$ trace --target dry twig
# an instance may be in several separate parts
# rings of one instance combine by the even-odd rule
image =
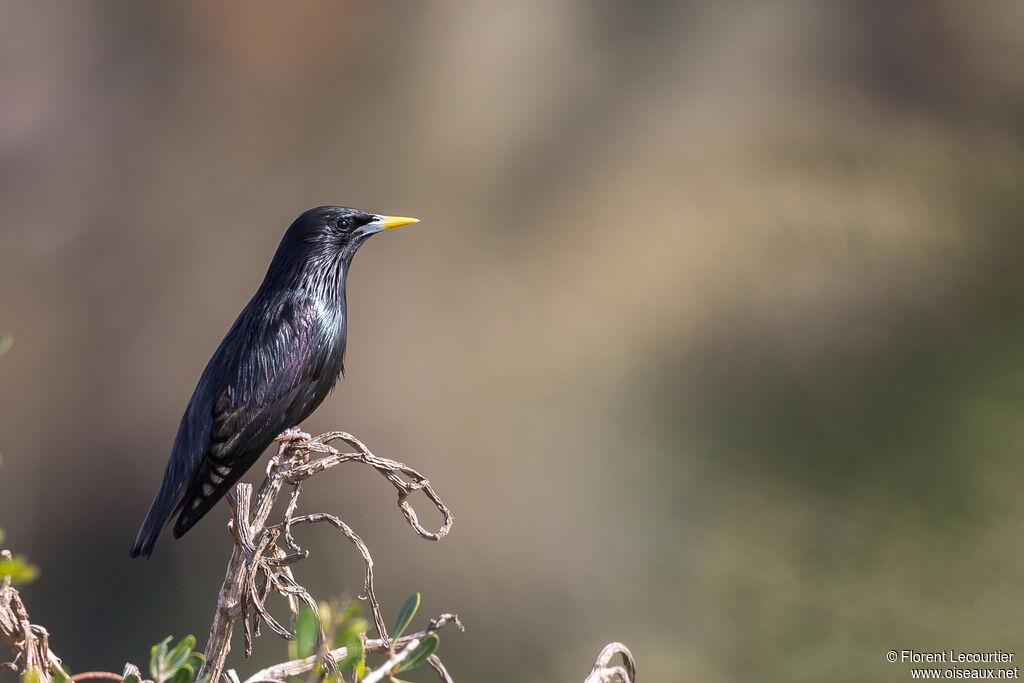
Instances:
[[[282,444],[265,480],[254,498],[251,485],[241,484],[236,487],[236,502],[232,528],[237,541],[227,568],[205,654],[206,662],[200,674],[216,682],[223,671],[235,622],[242,617],[246,656],[251,653],[252,639],[263,623],[283,638],[292,638],[292,634],[266,609],[266,600],[272,591],[287,598],[294,618],[300,601],[317,613],[317,604],[310,593],[294,579],[290,568],[308,556],[308,552],[299,547],[291,533],[295,525],[327,523],[337,528],[356,548],[364,560],[365,572],[362,598],[369,604],[380,639],[366,641],[367,652],[393,651],[392,645],[374,589],[373,560],[365,543],[356,532],[337,516],[325,513],[295,515],[303,481],[345,462],[358,462],[371,466],[391,483],[398,493],[398,506],[412,528],[424,539],[438,540],[447,534],[453,522],[452,514],[423,475],[403,463],[375,456],[358,439],[344,432],[330,432],[306,441]],[[421,490],[443,516],[442,526],[435,532],[423,528],[408,498]],[[285,484],[293,487],[283,522],[267,525],[267,519]],[[320,625],[316,647],[319,657],[310,658],[332,669],[344,647],[330,652],[324,646],[324,628]],[[247,680],[282,680],[287,673],[277,676],[278,668],[272,667]],[[445,681],[447,674],[435,655],[428,661]],[[452,615],[443,615],[433,622],[434,630],[457,618]],[[354,448],[354,452],[341,452],[330,443],[341,440]],[[408,646],[413,636],[399,640]]]
[[[624,644],[617,642],[611,642],[603,648],[584,683],[636,683],[636,672],[635,661],[630,651]],[[610,662],[617,654],[622,656],[623,665],[614,665]]]

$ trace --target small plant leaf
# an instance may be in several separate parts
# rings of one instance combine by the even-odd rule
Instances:
[[[13,335],[9,333],[4,334],[0,335],[0,356],[4,355],[11,347],[13,343],[14,339]]]
[[[199,671],[205,663],[205,657],[203,653],[193,652],[187,657],[186,664],[189,666],[195,671]]]
[[[361,634],[353,634],[345,643],[346,650],[346,655],[338,664],[339,670],[345,671],[354,666],[356,666],[365,659],[365,655],[364,646]]]
[[[191,683],[195,676],[195,671],[189,666],[187,664],[183,664],[180,668],[178,668],[171,679],[172,683]]]
[[[167,653],[168,645],[173,636],[168,636],[161,642],[153,646],[151,650],[150,669],[151,676],[156,683],[161,683],[163,679],[162,665]]]
[[[41,683],[43,679],[38,669],[33,668],[28,670],[21,676],[20,681],[22,683]]]
[[[317,616],[309,606],[304,606],[300,611],[295,622],[295,654],[296,658],[304,658],[313,655],[317,638],[318,628]]]
[[[141,683],[139,676],[132,674],[128,674],[124,679],[123,683]]]
[[[399,611],[394,630],[393,639],[398,639],[403,633],[411,622],[420,604],[421,593],[417,592],[412,595],[404,602]]]
[[[182,639],[167,655],[162,666],[168,674],[173,674],[185,663],[196,643],[194,636],[190,635]]]
[[[398,664],[394,670],[395,673],[413,669],[421,665],[431,655],[436,651],[439,645],[439,636],[436,634],[431,634],[423,639],[420,643],[406,659]]]

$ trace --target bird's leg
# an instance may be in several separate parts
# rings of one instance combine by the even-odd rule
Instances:
[[[279,467],[283,465],[285,461],[285,454],[290,443],[297,442],[308,441],[312,438],[310,434],[302,431],[298,425],[287,429],[276,437],[274,441],[279,443],[278,452],[268,463],[266,473],[268,477],[274,467]]]

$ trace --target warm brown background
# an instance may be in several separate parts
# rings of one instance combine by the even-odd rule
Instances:
[[[1024,303],[1024,4],[948,2],[774,3],[593,2],[26,2],[0,6],[0,330],[16,337],[0,364],[0,525],[44,573],[25,593],[72,669],[118,668],[169,633],[205,636],[228,551],[222,506],[179,543],[164,539],[151,562],[129,561],[126,553],[158,482],[180,415],[207,358],[259,282],[285,226],[303,209],[328,202],[421,217],[421,225],[376,237],[361,251],[350,279],[349,376],[304,428],[352,430],[377,451],[425,470],[457,514],[454,533],[439,545],[416,540],[397,513],[389,486],[353,467],[314,484],[305,503],[342,514],[371,543],[389,615],[412,590],[423,591],[425,612],[459,611],[470,630],[442,637],[442,653],[459,681],[580,681],[602,644],[618,638],[634,648],[644,681],[903,680],[907,667],[883,662],[888,649],[1023,649]],[[317,556],[300,571],[322,597],[349,594],[361,583],[358,559],[325,531],[306,537]],[[286,648],[271,635],[257,645],[260,661],[284,658]]]

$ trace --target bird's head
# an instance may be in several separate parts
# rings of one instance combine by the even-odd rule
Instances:
[[[268,280],[283,279],[287,280],[330,277],[326,272],[349,264],[356,251],[368,237],[384,230],[418,222],[415,218],[389,216],[370,213],[347,207],[333,206],[322,206],[304,212],[291,225],[282,240],[268,272]]]
[[[357,249],[369,236],[386,229],[419,222],[416,218],[388,216],[370,213],[347,207],[333,206],[323,206],[305,211],[292,223],[279,246],[277,256],[296,262],[325,259],[349,262]]]
[[[389,216],[370,213],[347,207],[331,206],[324,206],[308,210],[298,217],[289,229],[282,244],[286,241],[300,247],[305,246],[317,252],[350,258],[364,241],[373,234],[387,229],[418,222],[415,218]]]

